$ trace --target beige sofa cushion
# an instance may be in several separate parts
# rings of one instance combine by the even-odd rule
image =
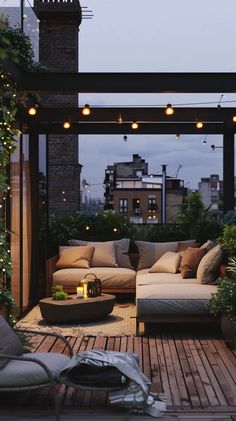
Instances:
[[[217,245],[210,250],[209,250],[205,256],[204,256],[199,264],[196,275],[200,282],[204,284],[210,284],[215,283],[217,277],[219,272],[220,265],[222,261],[222,251],[219,245]]]
[[[215,248],[215,243],[210,240],[208,240],[199,248],[206,248],[208,253],[208,251],[210,251],[214,246]]]
[[[114,244],[115,248],[116,260],[116,262],[119,267],[123,267],[133,269],[133,268],[130,261],[128,253],[129,253],[130,239],[125,238],[121,238],[123,239],[105,242],[103,243],[106,244]],[[95,246],[95,248],[101,244],[101,242],[92,242],[81,240],[72,239],[68,241],[69,245],[72,246],[91,245]]]
[[[138,270],[152,267],[157,260],[165,253],[168,251],[175,252],[176,252],[178,246],[178,242],[171,242],[157,243],[141,241],[135,241],[136,244],[138,248],[139,256]]]
[[[192,247],[193,248],[198,247],[197,242],[196,244],[196,240],[184,240],[186,241],[182,241],[178,242],[178,246],[177,251],[178,253],[183,251],[187,249],[188,247]]]
[[[169,284],[167,285],[176,284],[180,283],[179,284],[184,286],[186,284],[200,284],[200,281],[195,278],[191,278],[183,279],[180,273],[172,274],[174,273],[150,273],[147,269],[143,269],[139,271],[138,270],[136,277],[136,284],[137,286],[142,285],[150,285]]]
[[[204,248],[193,248],[189,247],[189,248],[182,252],[182,257],[180,265],[180,270],[182,278],[192,278],[196,276],[198,265],[200,261],[206,252],[207,250]]]
[[[90,260],[95,248],[91,246],[82,246],[80,247],[71,247],[63,249],[60,250],[59,255],[59,259],[56,264],[57,269],[70,268],[90,268],[90,263],[89,265]]]
[[[95,247],[93,255],[90,262],[90,266],[93,267],[105,267],[103,266],[112,267],[117,267],[116,254],[115,245],[113,241],[107,242],[91,242],[79,240],[69,240],[68,242],[70,246],[82,246],[87,245]]]
[[[53,285],[61,284],[66,287],[74,287],[78,286],[80,281],[83,279],[86,274],[90,273],[94,273],[101,281],[103,288],[135,288],[136,273],[134,270],[126,268],[100,267],[94,267],[90,269],[81,269],[77,268],[63,269],[57,271],[53,273]]]
[[[177,273],[177,271],[178,271],[181,259],[181,257],[178,253],[172,252],[166,252],[159,258],[149,270],[149,272],[158,272]]]

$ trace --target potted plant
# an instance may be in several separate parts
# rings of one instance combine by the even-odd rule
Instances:
[[[68,298],[68,294],[63,290],[63,285],[56,285],[54,288],[54,293],[52,295],[52,299],[55,300],[66,300]]]
[[[236,257],[230,257],[226,270],[226,275],[223,279],[219,278],[217,282],[218,284],[218,289],[216,293],[212,294],[212,297],[209,301],[206,306],[211,313],[215,315],[221,315],[221,328],[223,335],[226,340],[236,340]]]

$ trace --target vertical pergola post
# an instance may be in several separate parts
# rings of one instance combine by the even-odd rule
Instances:
[[[162,218],[162,223],[165,224],[166,222],[166,164],[163,164],[162,167],[162,214],[161,212]]]
[[[229,132],[224,134],[223,139],[223,179],[224,205],[223,209],[224,213],[231,210],[234,210],[234,133]]]

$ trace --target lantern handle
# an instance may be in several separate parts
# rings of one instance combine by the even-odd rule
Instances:
[[[85,279],[88,275],[92,275],[96,278],[94,279],[97,279],[97,276],[93,273],[89,273],[85,275],[83,279]]]

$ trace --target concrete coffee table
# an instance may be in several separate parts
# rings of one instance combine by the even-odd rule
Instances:
[[[96,321],[101,319],[105,317],[112,312],[115,301],[115,296],[107,294],[102,294],[101,296],[90,298],[77,298],[76,296],[72,296],[66,300],[61,301],[59,300],[54,300],[51,298],[45,298],[40,300],[39,304],[42,316],[47,322],[65,323],[76,322],[85,322]]]

